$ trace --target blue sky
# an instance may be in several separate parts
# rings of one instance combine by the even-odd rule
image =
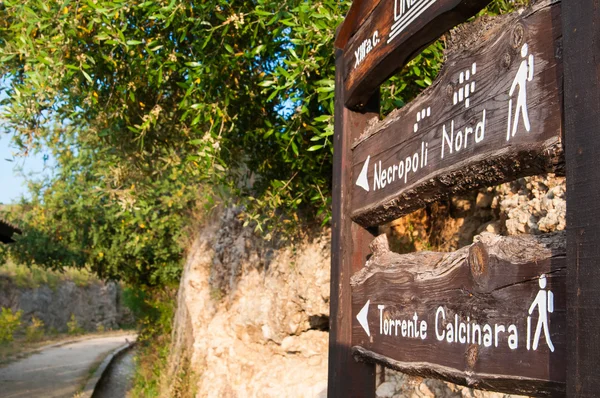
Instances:
[[[0,190],[0,203],[7,204],[19,201],[22,196],[27,194],[27,189],[23,175],[35,175],[39,176],[44,169],[44,165],[43,154],[38,154],[26,157],[16,157],[12,154],[16,152],[10,145],[10,136],[6,134],[0,134],[0,180],[2,183]],[[50,160],[45,163],[50,166]],[[22,172],[18,171],[22,168]],[[48,166],[45,170],[48,171]]]
[[[46,173],[51,168],[52,160],[44,162],[44,153],[40,153],[24,157],[13,155],[18,152],[12,147],[10,134],[3,133],[2,124],[2,119],[0,119],[0,181],[2,184],[0,187],[0,203],[6,204],[18,202],[22,196],[27,196],[27,188],[24,176],[41,176],[41,172],[45,169],[44,165],[46,162]],[[6,84],[5,80],[0,79],[0,100],[6,98],[6,95],[2,89]]]

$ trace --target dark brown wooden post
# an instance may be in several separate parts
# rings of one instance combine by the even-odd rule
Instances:
[[[352,355],[352,307],[350,279],[353,273],[361,269],[369,252],[368,245],[373,237],[368,231],[353,223],[350,217],[350,206],[352,190],[351,147],[352,141],[357,138],[366,126],[368,120],[378,116],[378,96],[364,107],[365,113],[352,112],[344,106],[343,63],[343,52],[336,49],[336,84],[333,185],[332,242],[329,360],[329,374],[328,397],[375,397],[375,365],[356,362]]]
[[[600,169],[600,3],[592,0],[564,0],[562,8],[564,51],[564,114],[566,149],[567,191],[567,257],[568,261],[567,298],[568,334],[567,367],[567,397],[587,397],[598,396],[600,387]]]

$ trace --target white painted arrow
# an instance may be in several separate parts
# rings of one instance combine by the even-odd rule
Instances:
[[[369,155],[366,160],[356,182],[356,184],[368,192],[370,190],[367,176],[370,157],[370,155]]]
[[[367,318],[369,306],[370,304],[370,300],[368,300],[364,307],[361,310],[356,317],[360,324],[363,328],[369,337],[370,337],[370,332]]]

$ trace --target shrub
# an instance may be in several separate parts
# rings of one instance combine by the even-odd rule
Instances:
[[[13,341],[15,331],[20,327],[21,321],[22,311],[18,311],[14,312],[9,308],[2,308],[0,315],[0,343],[5,343]]]
[[[67,322],[68,334],[73,335],[83,334],[83,330],[80,326],[74,314],[72,314],[69,322]]]
[[[44,322],[40,319],[34,316],[33,316],[31,320],[31,324],[26,328],[26,342],[36,342],[42,340],[44,337],[45,332],[44,329]]]

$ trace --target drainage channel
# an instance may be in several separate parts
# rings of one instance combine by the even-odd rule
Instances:
[[[125,398],[132,387],[135,367],[134,357],[136,353],[136,348],[128,350],[114,359],[106,370],[94,391],[92,398]]]

